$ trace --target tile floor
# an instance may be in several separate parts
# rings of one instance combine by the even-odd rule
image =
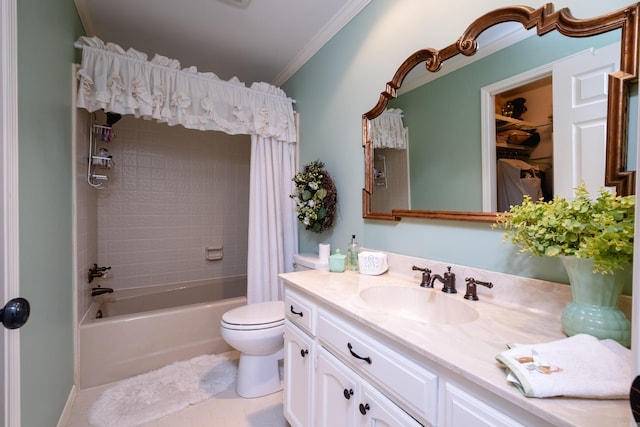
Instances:
[[[159,419],[143,425],[145,427],[290,427],[283,416],[282,391],[261,398],[249,399],[239,398],[233,387],[217,395],[210,399]],[[88,411],[92,403],[100,396],[101,392],[113,385],[112,384],[85,390],[79,393],[72,409],[70,419],[65,427],[89,427]]]

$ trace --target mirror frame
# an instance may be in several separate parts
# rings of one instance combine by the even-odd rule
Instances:
[[[568,37],[587,37],[621,29],[621,51],[620,70],[609,74],[608,87],[605,186],[615,186],[618,195],[629,195],[635,193],[635,171],[627,171],[627,132],[630,85],[638,80],[638,60],[640,29],[640,2],[595,18],[579,19],[572,16],[568,7],[555,11],[551,2],[537,9],[526,6],[511,6],[497,9],[481,16],[468,27],[457,41],[441,50],[430,48],[419,50],[407,58],[400,66],[381,94],[376,106],[362,116],[362,143],[365,156],[365,185],[362,199],[363,219],[399,220],[404,217],[491,222],[495,222],[498,212],[471,212],[424,210],[404,210],[392,209],[391,213],[371,211],[371,201],[373,186],[373,146],[369,134],[369,121],[380,115],[386,108],[389,100],[396,98],[397,92],[406,76],[414,67],[423,62],[428,71],[437,72],[445,61],[459,54],[471,56],[478,50],[477,37],[485,30],[495,25],[511,21],[520,23],[527,30],[536,27],[537,35],[541,36],[555,30]]]

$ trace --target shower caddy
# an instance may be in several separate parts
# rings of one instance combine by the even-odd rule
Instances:
[[[89,150],[87,176],[87,181],[89,185],[97,189],[104,189],[108,180],[106,173],[107,170],[112,168],[113,164],[113,159],[105,148],[97,149],[97,140],[99,139],[105,142],[110,142],[114,137],[112,126],[106,125],[101,125],[95,124],[95,117],[91,114],[91,119],[89,141]]]

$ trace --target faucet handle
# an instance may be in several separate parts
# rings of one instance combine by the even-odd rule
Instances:
[[[477,285],[484,286],[488,288],[492,288],[493,286],[492,282],[487,282],[479,281],[472,277],[467,277],[469,278],[465,278],[466,284],[466,293],[463,298],[474,301],[480,300],[477,296]]]
[[[431,270],[427,268],[421,268],[414,265],[413,267],[412,265],[412,270],[417,271],[421,271],[422,273],[422,280],[420,284],[421,287],[425,287],[432,288],[433,284],[431,280]]]

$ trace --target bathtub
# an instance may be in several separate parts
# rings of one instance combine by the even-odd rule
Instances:
[[[79,326],[79,382],[80,390],[116,381],[159,368],[175,361],[187,359],[202,354],[220,353],[231,350],[221,336],[219,326],[222,315],[227,311],[246,303],[246,275],[227,278],[122,290],[96,297]]]

